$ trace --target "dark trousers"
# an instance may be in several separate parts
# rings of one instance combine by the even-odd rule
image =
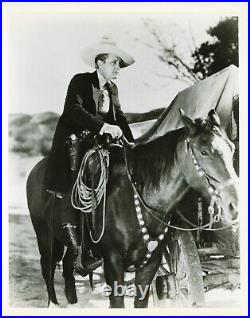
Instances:
[[[80,224],[80,215],[82,212],[73,208],[71,201],[71,193],[72,192],[63,194],[63,198],[61,200],[61,219],[62,225],[67,224],[71,224],[77,226],[81,225]]]
[[[69,223],[69,224],[76,225],[80,226],[80,213],[82,213],[82,212],[73,208],[71,201],[71,193],[75,182],[77,177],[77,172],[73,171],[71,171],[71,180],[70,191],[66,193],[63,193],[63,196],[61,200],[61,217],[62,225]]]

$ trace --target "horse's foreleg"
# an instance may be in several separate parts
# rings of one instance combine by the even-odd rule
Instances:
[[[104,259],[104,269],[106,282],[110,290],[106,290],[109,292],[110,308],[124,308],[124,294],[125,290],[124,285],[124,267],[123,260],[121,256],[117,254],[111,254],[113,255],[106,256]]]
[[[135,280],[136,293],[134,303],[134,307],[137,308],[144,308],[148,307],[149,293],[150,289],[150,285],[159,266],[161,261],[161,255],[156,255],[151,261],[142,268],[138,268],[136,271]]]
[[[67,249],[66,253],[63,259],[63,274],[65,281],[65,293],[67,300],[69,304],[73,304],[77,303],[77,298],[75,285],[75,281],[73,273],[74,270],[73,263],[75,257],[73,254],[72,250],[68,249]]]

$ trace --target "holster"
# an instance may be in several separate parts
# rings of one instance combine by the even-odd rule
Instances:
[[[74,171],[78,171],[80,162],[80,145],[81,141],[80,138],[76,137],[75,133],[74,135],[73,133],[72,135],[70,135],[66,143],[67,145],[67,150],[69,158],[70,164],[70,170]]]
[[[70,170],[73,171],[78,171],[80,166],[81,161],[83,156],[84,150],[86,151],[89,147],[90,148],[93,143],[93,135],[90,131],[86,130],[84,130],[79,136],[72,134],[69,136],[66,142],[67,147],[67,151],[70,163]]]

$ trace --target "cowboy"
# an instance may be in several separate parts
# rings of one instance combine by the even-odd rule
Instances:
[[[117,87],[112,80],[117,78],[121,68],[127,67],[134,63],[134,59],[130,55],[114,46],[109,44],[100,44],[91,47],[84,51],[83,58],[85,62],[92,65],[96,68],[95,72],[76,74],[72,79],[69,85],[67,93],[63,112],[58,121],[54,136],[51,150],[48,159],[47,167],[45,175],[45,185],[47,190],[56,193],[57,197],[61,198],[61,216],[63,231],[65,242],[68,248],[72,249],[74,257],[73,263],[75,267],[79,249],[78,235],[79,231],[79,212],[73,209],[71,202],[71,193],[73,184],[76,178],[76,173],[70,170],[70,163],[68,158],[66,141],[70,135],[77,136],[87,129],[90,132],[95,135],[102,135],[107,134],[111,135],[113,139],[119,139],[123,135],[128,141],[133,143],[134,139],[126,119],[121,109],[119,101]],[[83,257],[86,261],[83,267],[88,270],[92,270],[100,265],[100,260],[93,258],[85,246],[83,253]]]

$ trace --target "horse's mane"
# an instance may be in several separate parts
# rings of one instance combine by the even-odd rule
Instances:
[[[166,134],[155,139],[138,145],[133,151],[132,160],[132,170],[133,180],[137,182],[139,187],[150,186],[158,187],[160,178],[170,170],[173,166],[176,155],[176,149],[178,142],[182,140],[187,134],[187,129],[184,127],[166,133]],[[216,134],[222,136],[220,128],[212,123],[210,120],[199,118],[195,120],[195,129],[192,136],[196,136],[202,133]]]
[[[133,180],[137,182],[139,186],[152,185],[156,187],[159,185],[159,177],[170,170],[174,164],[174,160],[176,153],[176,149],[178,141],[182,138],[184,138],[185,132],[185,128],[181,128],[176,130],[168,132],[163,136],[161,136],[153,140],[139,145],[133,150],[132,159],[132,172]]]

